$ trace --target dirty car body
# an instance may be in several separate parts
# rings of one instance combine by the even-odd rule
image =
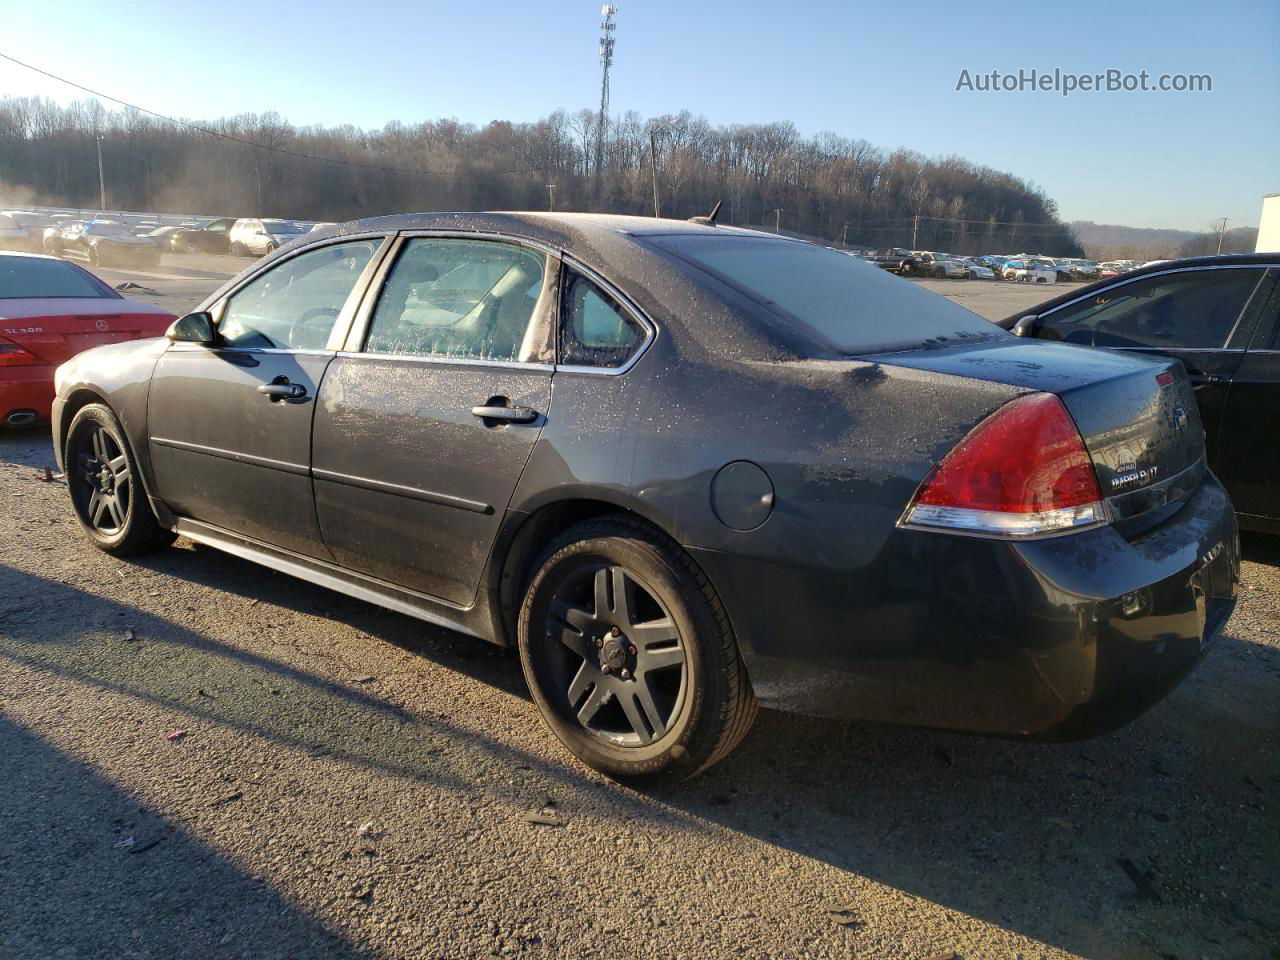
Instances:
[[[106,402],[121,420],[152,510],[164,526],[249,559],[491,641],[509,643],[532,559],[560,530],[584,517],[626,515],[675,542],[719,597],[759,703],[784,710],[1007,735],[1065,738],[1096,734],[1123,723],[1162,697],[1198,660],[1233,608],[1239,549],[1230,500],[1204,463],[1202,435],[1186,375],[1177,364],[1020,339],[874,266],[786,238],[682,222],[569,214],[433,214],[372,219],[312,232],[249,268],[202,305],[224,336],[239,336],[237,294],[308,253],[362,243],[349,280],[292,346],[154,341],[91,350],[60,369],[53,432],[60,456],[69,421],[84,404]],[[1004,530],[998,517],[923,502],[944,461],[1009,404],[1048,409],[1078,432],[1077,478],[1101,491],[1098,502]],[[516,359],[468,356],[427,313],[410,334],[377,340],[379,309],[419,309],[421,286],[442,286],[444,268],[408,267],[414,250],[443,241],[502,245],[539,266]],[[629,336],[603,335],[585,349],[564,320],[582,280],[625,321]],[[815,306],[803,285],[835,268],[849,298]],[[755,284],[777,264],[783,279]]]

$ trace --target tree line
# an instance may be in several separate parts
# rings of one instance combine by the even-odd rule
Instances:
[[[683,218],[707,213],[721,201],[720,222],[763,227],[850,245],[948,250],[960,254],[1027,251],[1059,256],[1083,255],[1070,229],[1058,220],[1055,202],[1027,180],[952,156],[932,157],[826,133],[804,138],[790,122],[716,126],[687,112],[646,119],[631,111],[601,123],[593,110],[557,111],[532,123],[494,121],[481,127],[446,118],[366,130],[351,126],[295,127],[274,113],[240,115],[206,123],[167,121],[133,109],[108,110],[96,99],[61,105],[45,98],[0,98],[0,198],[96,208],[99,195],[97,150],[101,147],[108,209],[332,220],[418,210],[531,209],[588,210],[651,215],[656,202],[664,216]]]

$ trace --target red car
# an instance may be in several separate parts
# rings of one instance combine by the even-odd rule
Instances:
[[[125,299],[91,273],[74,264],[46,255],[0,252],[0,424],[17,426],[48,419],[54,394],[54,370],[77,353],[95,346],[127,340],[162,336],[175,316],[162,308]]]

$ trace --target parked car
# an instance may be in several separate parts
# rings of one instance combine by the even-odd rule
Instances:
[[[1233,498],[1243,527],[1280,534],[1280,253],[1191,258],[1163,262],[1059,296],[1001,321],[999,325],[1021,335],[1141,354],[1173,357],[1181,361],[1190,375],[1206,436],[1207,463],[1220,478]],[[1161,476],[1160,485],[1176,482],[1173,476]]]
[[[232,218],[218,218],[195,225],[181,228],[171,235],[170,244],[172,249],[177,252],[188,253],[200,252],[218,254],[230,253],[229,232],[236,220]]]
[[[229,234],[230,252],[236,256],[259,256],[272,252],[292,240],[304,233],[294,222],[279,219],[265,218],[244,218],[236,221]]]
[[[1005,262],[1002,269],[1003,279],[1019,282],[1036,283],[1055,283],[1057,279],[1057,270],[1053,265],[1045,261],[1036,259],[1012,259]]]
[[[906,265],[911,264],[914,268],[915,258],[911,251],[904,248],[891,247],[873,252],[867,259],[879,268],[892,272],[902,274]],[[909,267],[906,272],[911,272]]]
[[[0,212],[0,248],[40,252],[44,230],[55,223],[51,218],[43,214],[18,210]],[[16,239],[16,235],[5,231],[15,229],[25,232],[25,238],[15,243],[6,243],[5,239]],[[7,229],[5,224],[12,224]]]
[[[157,244],[162,251],[176,252],[173,246],[173,238],[181,228],[173,225],[166,225],[157,227],[140,235],[151,240]]]
[[[0,250],[23,251],[33,250],[33,244],[38,242],[27,228],[23,227],[8,214],[0,213]]]
[[[940,279],[944,278],[967,279],[969,273],[962,262],[948,254],[926,251],[914,251],[911,258],[904,262],[900,272],[905,275],[915,275]]]
[[[155,221],[142,221],[129,226],[129,232],[135,236],[143,236],[151,234],[152,232],[161,227],[161,224]]]
[[[82,350],[102,344],[162,335],[174,316],[161,308],[126,300],[98,278],[76,264],[39,254],[0,253],[0,424],[15,426],[48,419],[54,394],[54,368]]]
[[[95,220],[88,222],[67,222],[63,226],[46,230],[43,242],[45,252],[55,256],[83,255],[92,265],[110,266],[115,265],[154,266],[159,264],[161,259],[160,247],[154,240],[132,236],[125,225],[115,221]]]
[[[965,258],[962,262],[967,270],[968,279],[973,279],[994,280],[996,275],[992,268],[981,262],[976,258]]]
[[[1099,278],[1099,266],[1097,262],[1085,259],[1074,258],[1066,261],[1071,268],[1073,280],[1089,282]]]
[[[938,296],[821,246],[753,231],[636,217],[528,214],[415,214],[347,223],[275,252],[174,324],[165,340],[97,348],[59,368],[52,434],[77,519],[99,548],[121,556],[166,545],[176,534],[486,640],[517,645],[534,701],[553,732],[581,760],[620,778],[688,777],[726,755],[750,727],[756,706],[1042,738],[1080,737],[1118,726],[1163,696],[1197,661],[1232,610],[1239,567],[1231,501],[1209,471],[1191,386],[1180,364],[1017,338]],[[1156,475],[1186,478],[1156,500],[1149,489]]]

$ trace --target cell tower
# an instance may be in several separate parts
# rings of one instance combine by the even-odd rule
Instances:
[[[602,171],[604,144],[608,119],[609,99],[609,74],[613,59],[616,24],[612,21],[618,9],[612,4],[605,4],[601,9],[601,14],[604,18],[601,24],[601,36],[599,42],[599,55],[602,66],[602,78],[600,112],[598,121],[595,166],[595,172],[598,183]]]

